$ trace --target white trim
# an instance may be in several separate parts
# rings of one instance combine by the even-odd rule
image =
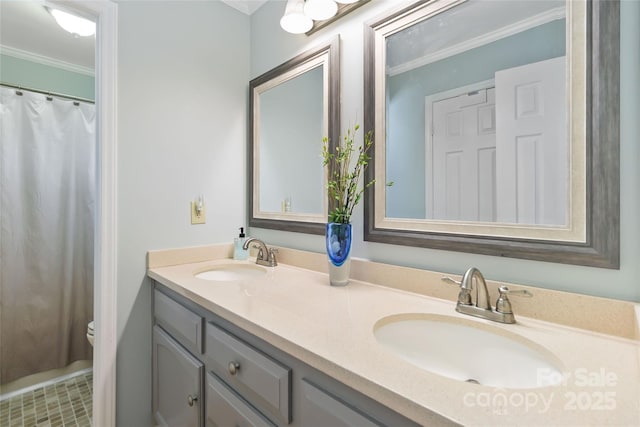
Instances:
[[[96,91],[99,102],[100,143],[100,213],[98,234],[100,238],[100,257],[97,261],[100,267],[98,280],[101,284],[96,302],[96,325],[95,332],[96,350],[94,358],[94,385],[93,426],[116,426],[116,366],[117,344],[117,309],[116,305],[117,277],[117,69],[117,5],[109,1],[103,10],[97,23],[97,79]]]
[[[493,42],[553,21],[565,18],[567,10],[563,7],[558,7],[541,13],[481,35],[449,47],[393,67],[387,67],[387,76],[394,76],[461,53]]]
[[[44,65],[61,69],[72,72],[89,76],[95,76],[95,70],[91,68],[63,61],[53,58],[4,45],[0,45],[0,54]]]
[[[117,101],[117,4],[110,0],[83,1],[79,0],[50,0],[47,2],[58,8],[85,15],[96,20],[96,107],[98,115],[97,140],[99,149],[98,180],[98,204],[96,226],[94,293],[94,317],[95,325],[93,397],[93,426],[111,427],[116,425],[116,366],[117,344],[117,308],[116,304],[117,276]]]

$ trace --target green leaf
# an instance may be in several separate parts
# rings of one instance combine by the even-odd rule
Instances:
[[[365,183],[364,187],[359,187],[360,180],[368,165],[371,158],[367,151],[373,146],[373,134],[371,130],[364,135],[364,143],[355,147],[355,138],[360,126],[357,122],[352,128],[348,128],[345,135],[338,139],[339,142],[331,152],[328,142],[328,138],[324,137],[322,153],[324,167],[328,168],[327,173],[328,178],[327,187],[329,198],[334,201],[332,210],[329,214],[329,221],[340,223],[349,223],[354,208],[361,200],[364,189],[374,184],[375,180]],[[357,149],[357,156],[352,166],[352,155]]]

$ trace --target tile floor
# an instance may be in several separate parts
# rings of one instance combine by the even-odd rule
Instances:
[[[92,412],[92,371],[70,378],[0,401],[0,426],[7,427],[84,427],[91,426]]]

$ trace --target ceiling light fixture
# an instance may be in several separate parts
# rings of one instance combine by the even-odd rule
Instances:
[[[51,14],[55,19],[58,25],[68,32],[78,36],[88,37],[87,36],[95,35],[96,27],[95,23],[87,19],[83,18],[55,9],[48,9]]]
[[[295,34],[300,34],[309,31],[313,25],[313,20],[304,14],[304,0],[288,0],[286,6],[284,16],[281,18],[280,23],[281,27],[286,31]]]
[[[360,2],[361,5],[371,0],[287,0],[284,16],[280,19],[280,25],[285,31],[296,34],[307,33],[309,34],[327,25],[339,17],[345,15],[359,6],[354,4]]]

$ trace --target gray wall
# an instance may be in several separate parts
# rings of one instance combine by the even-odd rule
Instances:
[[[118,6],[118,163],[117,334],[117,426],[128,427],[153,425],[151,417],[151,283],[146,277],[146,254],[147,250],[200,245],[232,241],[246,217],[246,139],[249,69],[249,17],[217,1],[121,1]],[[207,209],[206,225],[190,225],[189,204],[200,192],[204,195]]]
[[[426,218],[425,197],[425,97],[449,90],[494,78],[497,71],[528,64],[565,55],[565,20],[557,20],[415,69],[387,78],[387,181],[393,181],[394,185],[386,189],[386,211],[388,217],[401,218]]]
[[[640,285],[637,279],[640,274],[640,220],[640,169],[638,165],[640,158],[640,120],[640,85],[637,77],[640,73],[640,1],[623,0],[621,8],[621,166],[621,270],[611,270],[434,250],[364,242],[362,238],[363,220],[362,204],[355,210],[353,220],[355,237],[353,251],[354,256],[382,262],[460,274],[471,266],[479,267],[488,278],[572,292],[630,300],[640,301]],[[341,34],[342,129],[355,120],[361,121],[363,116],[363,23],[399,6],[399,2],[392,0],[373,0],[339,21],[311,36],[289,34],[280,29],[278,22],[284,10],[285,2],[268,2],[251,16],[251,77],[255,77],[313,46],[327,41],[336,34]],[[250,235],[262,238],[268,243],[318,252],[324,252],[324,237],[253,228]]]

